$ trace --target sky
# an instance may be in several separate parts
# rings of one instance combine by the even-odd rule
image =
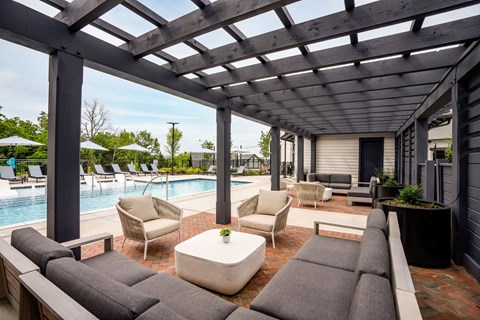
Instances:
[[[182,151],[202,151],[200,140],[215,141],[216,130],[215,109],[124,80],[84,67],[82,99],[89,102],[96,98],[108,111],[110,122],[113,128],[124,129],[135,132],[146,130],[159,140],[163,152],[170,121],[179,122],[177,126],[183,133],[183,138],[180,143]],[[41,111],[47,111],[48,101],[48,55],[2,40],[0,40],[0,100],[1,112],[8,117],[18,117],[35,122]],[[232,140],[234,148],[241,148],[257,153],[261,131],[267,132],[270,127],[232,115]],[[314,18],[343,10],[344,0],[304,0],[287,6],[295,23],[300,23]],[[104,15],[103,19],[137,36],[151,30],[154,26],[134,14],[121,5]],[[198,8],[190,0],[140,0],[169,21],[175,19]],[[234,24],[249,37],[281,28],[282,24],[272,11]],[[210,49],[235,41],[223,30],[217,30],[195,38]],[[378,37],[387,34],[408,31],[411,23],[407,22],[384,28],[359,34],[360,41]],[[54,16],[59,11],[37,0],[19,0],[19,2],[50,16]],[[350,43],[348,36],[309,45],[310,52],[338,45]],[[178,58],[189,56],[196,52],[182,43],[164,50]],[[83,31],[116,45],[122,45],[121,41],[92,27],[85,27]],[[449,13],[449,20],[477,14],[480,10],[479,5]],[[267,55],[272,60],[299,53],[297,48]],[[445,19],[442,14],[426,19],[424,26],[436,24]],[[259,63],[255,58],[233,63],[237,67]],[[225,70],[218,67],[204,71],[210,74]],[[359,6],[372,1],[368,0],[357,0],[355,5]],[[159,58],[147,58],[152,61],[161,64],[166,63]],[[186,76],[194,79],[193,75]]]

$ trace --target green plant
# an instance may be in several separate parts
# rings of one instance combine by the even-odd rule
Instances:
[[[219,236],[229,236],[231,233],[232,232],[230,228],[226,227],[221,229],[219,234],[221,235]]]
[[[382,181],[384,181],[388,179],[393,176],[393,175],[388,172],[389,171],[382,169],[384,168],[377,168],[374,173],[374,176],[378,178]]]
[[[445,158],[449,161],[447,162],[451,163],[453,158],[452,146],[452,142],[450,138],[445,149]]]
[[[392,178],[389,178],[385,181],[384,186],[398,186],[399,184],[396,180]]]
[[[409,185],[411,186],[407,186],[399,192],[399,195],[394,199],[397,201],[402,204],[407,205],[414,206],[418,203],[422,196],[423,191],[421,186],[419,185]]]

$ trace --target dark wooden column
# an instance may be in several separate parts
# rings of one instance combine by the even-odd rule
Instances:
[[[417,184],[421,182],[421,179],[419,169],[419,164],[427,162],[428,156],[428,119],[415,119],[415,130],[414,157],[415,161],[412,166],[413,174],[413,183]],[[434,181],[428,182],[426,183],[434,183]]]
[[[302,136],[297,136],[297,181],[303,181],[304,179],[304,137]]]
[[[315,173],[316,171],[316,156],[317,158],[316,149],[316,144],[317,138],[316,136],[312,136],[311,141],[311,152],[310,167],[310,171],[311,173]]]
[[[231,223],[231,187],[230,164],[230,154],[231,146],[230,148],[231,134],[231,110],[226,108],[217,109],[216,115],[217,129],[217,143],[216,147],[217,159],[217,169],[216,173],[217,179],[217,183],[216,220],[216,224],[227,224]]]
[[[279,127],[272,127],[270,132],[271,134],[270,153],[271,151],[270,160],[271,186],[271,190],[280,190],[280,160],[281,156],[280,151],[280,131]]]
[[[81,110],[82,98],[83,66],[83,59],[64,52],[58,51],[50,56],[49,67],[48,141],[47,200],[47,236],[59,242],[71,240],[80,237],[80,179],[79,175],[80,143]]]

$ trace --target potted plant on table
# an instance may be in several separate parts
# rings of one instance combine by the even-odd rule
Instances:
[[[379,198],[375,200],[375,206],[383,210],[387,216],[389,211],[396,211],[399,223],[401,240],[409,264],[425,267],[438,268],[447,267],[450,265],[451,251],[450,238],[451,240],[451,209],[446,205],[430,201],[420,200],[423,192],[420,185],[404,186],[396,198]]]
[[[220,236],[222,236],[222,239],[224,243],[228,243],[230,240],[231,229],[230,229],[227,227],[220,229]]]

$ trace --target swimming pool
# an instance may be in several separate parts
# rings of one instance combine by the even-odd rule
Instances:
[[[46,213],[46,202],[45,189],[42,187],[36,188],[16,189],[19,194],[17,197],[5,198],[0,198],[0,227],[23,222],[45,219]],[[102,183],[102,191],[97,188],[92,190],[91,186],[81,185],[80,202],[80,212],[84,213],[97,210],[114,207],[119,197],[141,195],[147,183],[137,181],[136,186],[130,185],[125,187],[123,183]],[[169,182],[168,194],[169,198],[179,196],[214,190],[216,187],[216,181],[209,179],[190,179]],[[145,193],[150,193],[154,196],[164,199],[166,190],[165,183],[155,182],[150,184]],[[233,187],[244,184],[249,182],[244,182],[232,181],[231,186]]]

